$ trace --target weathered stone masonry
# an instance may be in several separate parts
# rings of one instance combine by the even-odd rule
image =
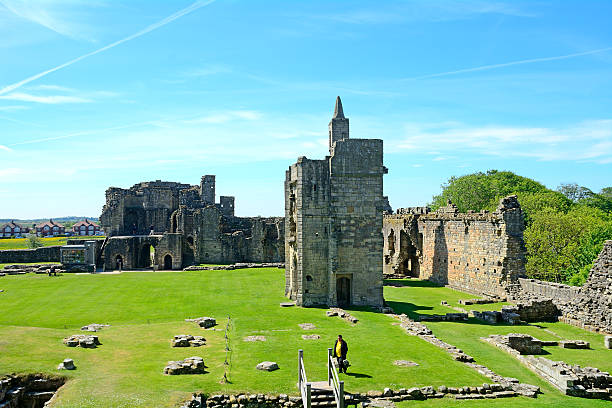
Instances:
[[[430,212],[428,208],[399,209],[397,213],[384,215],[384,271],[388,274],[401,274],[430,280],[437,283],[468,292],[493,296],[505,297],[507,284],[518,283],[518,278],[525,276],[525,252],[523,238],[524,225],[522,212],[515,195],[502,199],[496,211],[491,213],[485,211],[478,213],[473,212],[459,213],[456,206],[450,203],[434,212]]]
[[[519,284],[511,288],[514,299],[521,301],[535,299],[552,299],[559,312],[560,320],[590,330],[612,334],[612,240],[605,242],[602,250],[595,262],[587,280],[582,287],[576,287],[531,279],[520,279]]]
[[[349,120],[344,115],[341,102],[338,97],[334,114],[329,126],[329,156],[322,160],[312,160],[302,157],[287,170],[285,185],[285,223],[286,295],[301,305],[370,305],[378,307],[383,306],[382,281],[382,212],[386,207],[382,179],[384,174],[382,140],[374,139],[349,139]]]
[[[124,269],[147,268],[151,266],[155,269],[180,269],[185,266],[202,263],[271,262],[283,262],[284,227],[282,218],[238,217],[234,216],[235,204],[234,197],[220,196],[220,203],[215,203],[215,175],[204,175],[199,186],[172,182],[155,181],[139,183],[128,189],[110,187],[106,193],[106,202],[100,219],[109,237],[103,248],[104,265],[106,269],[116,269],[120,260]],[[151,246],[156,250],[151,260]]]

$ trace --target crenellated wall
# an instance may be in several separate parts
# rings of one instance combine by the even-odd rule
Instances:
[[[434,212],[430,212],[428,208],[400,209],[397,214],[384,215],[383,232],[385,237],[383,260],[385,273],[406,275],[430,280],[437,283],[472,293],[504,297],[509,284],[518,283],[518,278],[525,276],[525,251],[523,239],[523,215],[515,195],[501,199],[498,209],[494,213],[484,212],[459,213],[456,206],[450,203]]]

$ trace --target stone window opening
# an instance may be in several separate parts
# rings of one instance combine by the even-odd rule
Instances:
[[[317,189],[317,185],[315,184],[313,184],[313,191],[315,191],[316,193]]]
[[[313,281],[313,279],[311,275],[306,275],[306,281],[311,282]]]
[[[469,228],[467,225],[465,228],[465,234],[468,234],[469,232]]]

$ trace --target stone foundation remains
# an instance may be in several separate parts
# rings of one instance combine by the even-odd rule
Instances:
[[[612,400],[612,376],[608,373],[592,367],[583,368],[577,365],[572,365],[559,361],[553,361],[545,358],[521,354],[541,354],[542,342],[528,335],[520,334],[510,334],[505,336],[501,335],[492,335],[487,338],[483,339],[514,356],[528,368],[565,394],[577,397]],[[575,344],[580,341],[570,341]]]
[[[177,361],[169,361],[166,367],[164,368],[163,373],[169,375],[197,374],[206,374],[205,368],[207,368],[204,363],[203,359],[200,357],[191,357],[183,360]]]
[[[13,408],[21,407],[38,408],[43,408],[54,397],[55,393],[67,380],[63,377],[52,377],[47,375],[37,374],[31,374],[27,375],[11,375],[6,377],[0,378],[0,407]]]

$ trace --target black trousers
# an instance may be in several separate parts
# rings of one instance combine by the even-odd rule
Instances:
[[[339,367],[339,372],[343,372],[346,373],[346,368],[344,365],[344,359],[341,357],[336,357],[337,361],[338,369]]]

